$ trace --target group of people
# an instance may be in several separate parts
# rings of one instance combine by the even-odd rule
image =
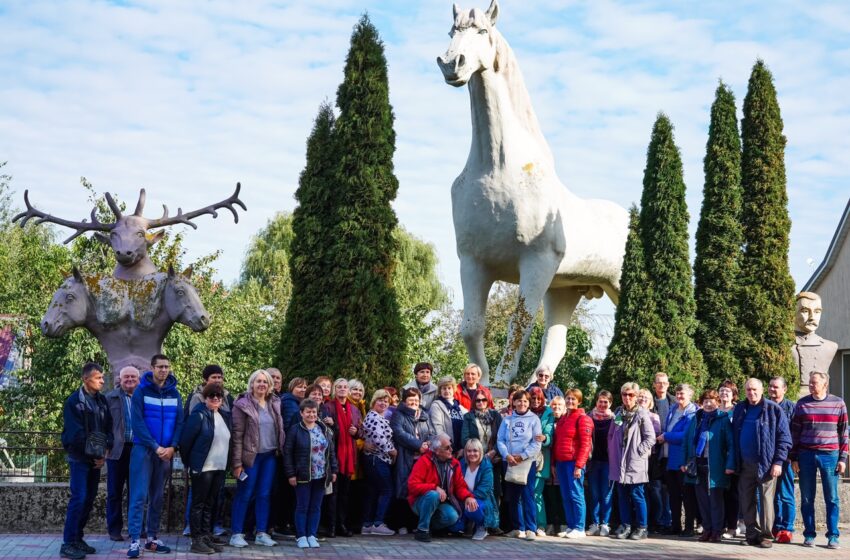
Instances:
[[[794,403],[785,398],[786,384],[782,378],[771,379],[766,398],[761,380],[747,379],[741,401],[733,381],[702,392],[694,403],[694,389],[683,383],[670,392],[667,374],[657,373],[652,391],[629,382],[620,387],[620,406],[614,408],[614,395],[605,389],[597,392],[592,410],[585,412],[580,389],[559,390],[549,369],[540,367],[531,386],[511,386],[505,407],[497,409],[490,390],[481,383],[481,368],[469,363],[459,383],[451,376],[434,381],[432,364],[416,363],[413,379],[402,388],[377,388],[368,399],[364,385],[355,379],[292,378],[284,391],[281,372],[271,367],[251,373],[245,391],[234,398],[224,387],[224,371],[215,364],[203,368],[203,382],[183,401],[167,356],[156,355],[144,375],[131,366],[121,369],[116,389],[103,395],[103,368],[92,362],[82,367],[82,386],[65,400],[62,441],[69,459],[71,493],[60,555],[77,560],[96,551],[82,539],[104,464],[107,468],[107,529],[112,540],[123,540],[122,495],[128,485],[128,558],[138,558],[142,550],[167,554],[171,549],[158,538],[164,488],[177,450],[192,482],[186,520],[192,553],[220,553],[224,546],[274,546],[273,532],[292,533],[299,548],[319,548],[321,539],[354,534],[385,536],[412,532],[418,541],[429,542],[434,533],[465,534],[478,541],[497,533],[529,540],[546,535],[577,539],[595,535],[639,541],[656,532],[713,542],[742,535],[744,544],[762,547],[791,542],[795,521],[794,478],[799,478],[804,545],[813,546],[816,535],[814,509],[816,477],[820,473],[826,505],[828,547],[839,548],[837,482],[848,459],[848,422],[844,401],[828,393],[828,374],[812,372],[809,395]],[[236,481],[228,541],[222,527],[225,478],[228,470]]]

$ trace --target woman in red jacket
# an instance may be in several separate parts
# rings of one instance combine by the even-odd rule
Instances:
[[[554,441],[552,446],[553,458],[560,487],[567,525],[566,538],[576,539],[585,537],[585,520],[586,512],[584,491],[583,487],[585,468],[592,447],[593,423],[591,419],[580,406],[583,395],[579,389],[570,389],[565,394],[566,413],[559,418],[555,428]]]

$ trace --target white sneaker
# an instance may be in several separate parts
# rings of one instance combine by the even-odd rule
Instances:
[[[309,544],[307,538],[308,537],[298,537],[296,540],[296,544],[298,548],[309,548]]]
[[[601,524],[599,530],[599,536],[606,537],[610,536],[610,529],[609,525],[605,524]]]
[[[191,534],[191,529],[189,525],[186,525],[183,530],[182,535],[185,537],[189,537]]]
[[[307,537],[307,541],[309,545],[310,548],[317,548],[321,547],[316,537],[311,535]]]
[[[525,540],[530,541],[534,541],[537,537],[536,532],[534,531],[527,531],[525,536]]]
[[[563,531],[559,531],[555,536],[559,538],[565,538],[569,532],[561,530]]]
[[[254,544],[260,546],[265,546],[269,547],[276,546],[278,543],[272,539],[267,533],[263,532],[257,532],[255,539]]]
[[[381,525],[374,526],[370,528],[370,532],[369,534],[373,535],[388,536],[392,536],[396,533],[384,524],[379,524]]]
[[[516,532],[516,538],[521,539],[525,539],[526,537],[526,531],[518,530]]]
[[[737,522],[737,527],[735,531],[735,537],[744,537],[746,534],[746,526],[742,520],[741,520]]]
[[[586,536],[585,532],[578,529],[573,529],[567,533],[566,538],[571,539],[578,539],[585,538]]]
[[[544,529],[538,528],[536,532],[536,536],[541,537],[545,537],[546,535],[547,537],[546,532]]]
[[[408,531],[406,527],[402,527],[397,530],[398,535],[403,536],[408,534]]]
[[[373,526],[371,525],[368,526],[364,525],[361,530],[361,535],[371,535],[373,530]]]
[[[472,540],[480,541],[485,539],[488,534],[486,529],[483,525],[478,527],[477,527],[472,537]]]
[[[244,534],[238,533],[232,535],[228,544],[232,547],[239,548],[243,548],[248,546],[248,544],[244,537]]]

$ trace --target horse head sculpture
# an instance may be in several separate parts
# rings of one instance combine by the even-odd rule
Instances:
[[[497,52],[498,44],[492,37],[499,12],[498,2],[494,0],[485,13],[476,8],[464,13],[457,4],[453,4],[453,25],[449,35],[452,39],[445,55],[436,58],[447,84],[457,87],[465,85],[475,73],[483,70],[496,68],[498,64]]]
[[[239,205],[246,211],[246,206],[239,198],[241,184],[237,183],[235,191],[229,198],[201,209],[185,213],[179,207],[176,216],[170,216],[167,206],[163,204],[163,216],[158,219],[148,219],[143,216],[146,197],[145,189],[141,189],[135,211],[130,215],[124,215],[110,194],[106,192],[105,196],[110,209],[116,218],[115,222],[101,223],[96,216],[96,208],[91,211],[91,221],[84,220],[77,222],[61,219],[45,213],[32,206],[28,197],[28,190],[23,194],[27,210],[15,216],[13,222],[20,220],[22,228],[30,219],[36,219],[36,224],[51,223],[77,230],[63,242],[67,243],[84,233],[92,231],[96,239],[112,247],[117,263],[114,273],[115,278],[125,280],[138,279],[157,271],[148,254],[148,249],[163,237],[164,230],[149,232],[155,229],[182,223],[197,229],[197,225],[190,220],[209,213],[216,219],[218,209],[225,208],[231,211],[237,224],[239,217],[234,205]]]
[[[207,329],[210,324],[210,316],[204,306],[195,288],[188,280],[192,274],[192,266],[181,274],[175,273],[173,267],[169,266],[164,295],[164,305],[169,317],[172,322],[178,322],[187,326],[197,332]]]
[[[79,270],[74,267],[72,276],[66,279],[54,295],[40,326],[43,334],[49,337],[61,337],[73,328],[83,326],[92,310],[92,301],[86,284]]]

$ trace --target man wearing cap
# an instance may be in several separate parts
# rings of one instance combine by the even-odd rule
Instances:
[[[427,362],[419,362],[414,367],[414,379],[405,385],[402,389],[416,388],[421,392],[420,405],[426,411],[430,409],[431,404],[438,394],[438,388],[432,381],[433,365]]]

